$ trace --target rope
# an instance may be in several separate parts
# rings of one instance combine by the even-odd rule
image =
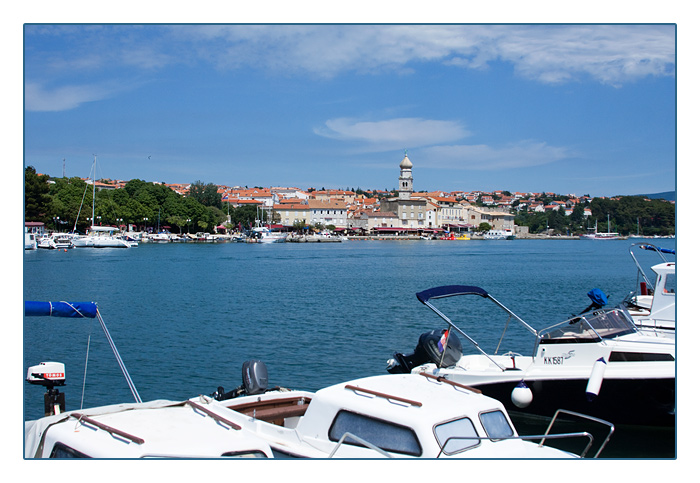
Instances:
[[[90,323],[90,331],[88,335],[88,339],[86,355],[85,364],[83,383],[82,389],[80,409],[83,410],[83,404],[86,385],[87,370],[88,366],[88,361],[90,345],[92,328],[92,323]]]
[[[104,322],[98,309],[97,312],[97,317],[104,332],[110,346],[117,360],[118,364],[137,403],[141,403],[142,401],[134,384],[124,364]]]

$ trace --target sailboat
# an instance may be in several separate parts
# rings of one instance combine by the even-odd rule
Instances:
[[[115,227],[91,225],[86,235],[75,235],[73,239],[73,247],[80,247],[109,248],[130,248],[131,244],[126,241],[115,236],[113,233],[119,229]],[[96,163],[96,155],[94,158],[92,173],[93,171],[93,189],[92,216],[90,219],[94,224],[95,216],[95,185]],[[77,223],[77,218],[74,227],[74,233]]]
[[[616,240],[621,239],[620,233],[615,232],[610,232],[610,218],[608,214],[608,231],[604,233],[602,232],[598,232],[597,223],[597,219],[594,231],[589,233],[580,235],[580,239],[595,240]]]

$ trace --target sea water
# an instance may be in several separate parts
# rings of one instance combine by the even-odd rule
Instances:
[[[562,240],[382,241],[352,240],[341,243],[274,244],[206,243],[141,244],[138,248],[49,250],[24,251],[23,299],[38,301],[95,301],[142,400],[164,399],[183,400],[198,394],[211,394],[220,385],[227,391],[241,385],[241,367],[244,360],[260,359],[268,366],[269,385],[313,390],[355,378],[386,373],[386,362],[394,352],[412,352],[420,334],[446,324],[416,299],[415,293],[435,286],[456,284],[480,286],[537,330],[559,322],[588,307],[587,291],[600,287],[614,306],[636,287],[638,273],[628,250],[636,240],[604,241]],[[134,400],[97,320],[24,317],[23,369],[43,361],[58,361],[66,364],[66,405],[69,410]],[[440,309],[490,353],[496,349],[507,315],[492,303],[474,295],[438,300]],[[654,434],[655,448],[611,453],[618,457],[670,457],[675,451],[673,431]],[[531,354],[535,339],[512,322],[499,350]],[[43,387],[24,385],[24,416],[27,421],[43,416]],[[634,250],[648,275],[654,276],[648,267],[661,261],[656,253]],[[644,240],[664,248],[675,248],[675,239]],[[474,352],[463,340],[465,354]]]

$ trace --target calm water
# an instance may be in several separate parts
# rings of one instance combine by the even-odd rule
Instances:
[[[133,249],[74,249],[66,252],[42,250],[24,252],[24,300],[95,301],[142,399],[185,399],[197,394],[210,394],[221,384],[227,391],[241,384],[241,364],[251,358],[262,359],[268,366],[270,385],[312,390],[358,377],[385,373],[386,361],[395,351],[411,352],[422,332],[444,326],[439,318],[416,300],[414,293],[437,285],[460,284],[481,286],[536,329],[551,325],[583,310],[589,302],[586,292],[600,287],[614,304],[635,288],[636,270],[628,251],[633,241],[586,241],[520,240],[512,241],[354,241],[326,244],[143,244]],[[97,321],[33,317],[24,318],[24,368],[46,360],[65,362],[67,371],[66,400],[68,409],[80,408],[88,338],[90,343],[83,407],[133,401],[133,399]],[[457,297],[440,301],[440,308],[487,350],[493,351],[505,320],[503,311],[477,297]],[[43,387],[24,385],[25,420],[43,416]],[[668,457],[674,455],[674,434],[670,432],[653,435],[660,442],[652,453],[641,450],[620,456]],[[533,341],[524,330],[513,331],[500,350],[531,351]],[[658,255],[637,250],[646,267],[658,262]],[[675,249],[675,240],[649,240],[659,246]]]

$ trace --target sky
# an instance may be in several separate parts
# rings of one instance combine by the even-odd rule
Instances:
[[[226,24],[23,24],[24,165],[52,175],[88,177],[97,155],[97,177],[179,183],[203,182],[231,186],[278,186],[322,189],[390,189],[398,187],[399,165],[406,152],[413,164],[414,191],[500,190],[602,196],[654,193],[676,190],[676,25],[668,23],[640,24]]]

